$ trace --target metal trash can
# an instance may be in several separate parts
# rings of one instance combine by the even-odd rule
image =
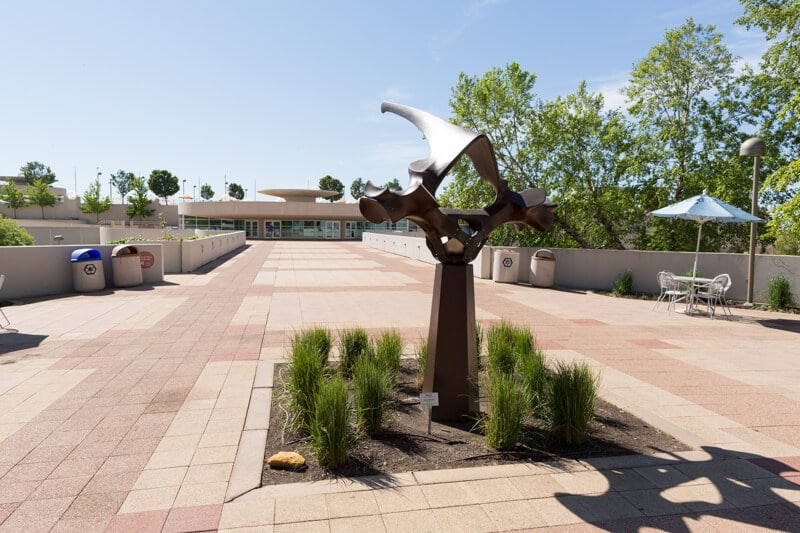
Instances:
[[[530,280],[532,285],[538,287],[552,287],[554,282],[554,274],[556,261],[553,252],[547,249],[539,249],[532,255],[531,262]]]
[[[71,254],[71,259],[73,279],[73,284],[75,292],[91,292],[105,289],[105,277],[101,255],[99,251],[95,249],[85,248],[74,250]]]
[[[494,252],[492,277],[495,282],[512,283],[517,283],[519,276],[519,253],[508,250],[498,250]]]
[[[117,287],[128,287],[141,285],[143,281],[143,277],[138,249],[134,246],[128,245],[119,245],[114,248],[111,255],[114,285]]]

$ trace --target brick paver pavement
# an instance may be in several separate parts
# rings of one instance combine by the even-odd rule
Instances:
[[[358,242],[252,242],[244,249],[193,274],[170,276],[160,285],[27,301],[6,309],[15,331],[0,332],[0,531],[193,531],[218,530],[299,531],[489,531],[544,528],[572,530],[745,530],[762,528],[800,532],[800,321],[793,315],[736,310],[730,322],[651,309],[652,302],[475,280],[477,318],[485,323],[505,317],[530,327],[551,359],[585,360],[602,372],[602,396],[688,443],[694,449],[685,453],[406,473],[351,482],[310,483],[258,488],[271,396],[273,363],[284,358],[288,338],[305,325],[323,325],[333,330],[357,324],[373,331],[396,327],[410,346],[427,332],[433,276],[433,266],[368,248]]]

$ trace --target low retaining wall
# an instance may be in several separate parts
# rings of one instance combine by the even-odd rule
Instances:
[[[92,248],[100,251],[107,288],[114,288],[111,252],[116,245],[108,244],[92,244],[90,245],[34,246],[0,247],[0,272],[6,276],[0,299],[25,298],[56,295],[74,292],[72,264],[70,260],[73,251],[82,248]],[[142,269],[144,285],[162,282],[166,273],[190,272],[246,244],[245,232],[232,232],[195,240],[173,240],[156,242],[146,241],[129,242],[141,254],[147,252],[153,255],[152,266]]]
[[[690,271],[694,260],[694,252],[656,252],[652,251],[567,249],[553,248],[552,252],[556,258],[554,284],[559,287],[583,290],[611,290],[615,282],[629,269],[633,274],[633,290],[638,293],[655,294],[659,292],[657,273],[665,269],[680,275]],[[782,273],[790,280],[797,306],[800,301],[800,256],[756,255],[755,265],[754,302],[766,302],[769,280]],[[709,277],[722,273],[730,273],[733,283],[728,293],[729,300],[746,301],[748,260],[748,254],[712,253],[701,253],[698,260],[698,269],[700,276]],[[435,264],[422,237],[390,234],[364,233],[363,243],[374,248]],[[474,275],[484,279],[491,279],[493,256],[496,250],[512,250],[520,254],[518,282],[529,283],[531,258],[537,248],[509,247],[494,247],[486,246],[473,263]]]

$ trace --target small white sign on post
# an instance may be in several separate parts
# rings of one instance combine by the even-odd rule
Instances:
[[[420,405],[426,406],[430,407],[439,405],[438,394],[437,392],[430,392],[426,393],[420,393]]]
[[[438,392],[430,392],[426,393],[422,392],[424,393],[420,393],[420,406],[427,406],[428,418],[428,435],[431,435],[431,419],[432,407],[439,405]]]

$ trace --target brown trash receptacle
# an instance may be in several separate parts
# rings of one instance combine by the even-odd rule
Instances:
[[[111,255],[114,285],[121,288],[141,285],[143,281],[143,277],[138,249],[134,246],[128,245],[119,245],[114,248]]]
[[[533,286],[547,288],[553,286],[556,260],[553,252],[546,249],[539,249],[532,255],[531,262],[530,281]]]

